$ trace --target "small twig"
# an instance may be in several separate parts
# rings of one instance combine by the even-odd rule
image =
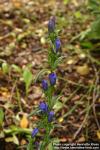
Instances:
[[[89,87],[89,85],[85,85],[78,83],[75,82],[68,79],[68,80],[61,77],[58,78],[62,80],[63,80],[68,83],[76,86],[82,87],[87,89],[90,88],[91,84]],[[91,86],[94,88],[94,85]]]
[[[14,114],[14,112],[9,109],[4,106],[6,105],[0,104],[0,108],[1,107],[8,111],[9,113]]]
[[[18,88],[16,88],[16,92],[18,103],[18,107],[19,105],[20,112],[24,112],[23,111],[21,104],[21,100],[20,95]]]
[[[95,63],[100,66],[100,61],[99,61],[93,57],[92,58],[91,54],[88,53],[90,52],[86,52],[87,56],[92,63]]]
[[[14,92],[14,91],[16,87],[17,82],[16,80],[11,90],[11,95],[9,101],[11,102]]]
[[[98,91],[99,87],[98,82],[99,84],[99,74],[98,76],[99,72],[98,73],[94,65],[93,66],[95,73],[96,76],[95,87],[93,91],[93,112],[95,121],[97,125],[98,129],[100,129],[100,125],[99,122],[97,118],[95,106],[96,101],[99,96],[99,92]]]
[[[75,133],[73,139],[75,140],[78,134],[79,134],[83,127],[88,117],[90,109],[91,109],[92,105],[92,103],[89,107],[89,101],[88,99],[88,104],[86,110],[87,111],[83,121],[79,128],[78,129]],[[87,93],[87,95],[90,94],[90,93],[92,89],[92,88],[91,86]],[[81,100],[83,100],[86,95],[84,96],[83,96]]]
[[[90,105],[87,110],[87,112],[83,121],[81,125],[75,133],[74,136],[74,140],[75,140],[77,136],[83,127],[88,117],[90,108],[92,107]]]

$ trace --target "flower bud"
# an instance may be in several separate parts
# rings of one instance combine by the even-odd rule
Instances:
[[[35,128],[32,132],[32,138],[34,138],[34,137],[38,132],[38,128]]]
[[[54,112],[52,111],[50,111],[48,115],[48,122],[52,122],[54,116]]]
[[[48,110],[48,105],[44,102],[40,102],[39,109],[44,112],[47,112]]]
[[[54,32],[55,28],[55,17],[53,17],[55,16],[51,17],[48,23],[48,32],[50,33]]]
[[[42,86],[43,90],[47,91],[46,90],[48,89],[48,84],[47,80],[42,80]]]
[[[55,73],[50,73],[49,76],[50,83],[52,86],[56,84],[56,81],[57,77]]]
[[[58,51],[61,47],[61,43],[59,38],[58,37],[55,41],[55,45],[56,51],[57,53]]]

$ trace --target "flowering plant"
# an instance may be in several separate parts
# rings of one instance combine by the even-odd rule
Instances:
[[[42,142],[41,142],[37,144],[39,149],[41,150],[45,150],[45,149],[47,146],[51,141],[50,134],[53,128],[55,127],[54,122],[55,114],[53,108],[56,102],[57,99],[58,101],[58,97],[55,98],[54,95],[55,85],[56,87],[57,76],[55,70],[56,69],[60,59],[60,62],[62,58],[60,56],[61,43],[59,38],[58,37],[55,27],[55,17],[51,17],[48,23],[48,31],[49,37],[48,35],[51,44],[50,49],[48,51],[48,62],[50,70],[50,74],[48,76],[48,80],[43,79],[41,83],[42,84],[42,88],[45,95],[46,99],[45,101],[40,102],[38,109],[38,115],[40,116],[40,120],[37,124],[37,127],[34,129],[33,130],[31,134],[31,144],[36,142],[35,141],[36,135],[42,130],[40,129],[44,129],[44,134]],[[33,148],[34,146],[35,145],[31,146]],[[27,149],[31,150],[29,148]],[[29,145],[27,146],[30,147]]]

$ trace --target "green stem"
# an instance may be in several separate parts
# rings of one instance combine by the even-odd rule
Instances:
[[[52,107],[52,97],[54,89],[54,86],[50,86],[49,89],[47,99],[50,110]]]
[[[49,144],[50,134],[50,127],[49,123],[47,123],[46,130],[47,131],[45,136],[44,139],[44,140],[40,148],[40,150],[45,150],[46,146]]]
[[[17,89],[17,95],[18,105],[21,112],[23,112],[21,104],[20,94],[18,88]]]

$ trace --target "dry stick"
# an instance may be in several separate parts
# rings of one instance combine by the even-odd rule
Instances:
[[[14,90],[16,86],[16,81],[14,85],[15,86],[13,86],[11,91],[11,95],[9,99],[9,102],[11,102],[14,91]],[[5,105],[0,104],[0,107],[2,107],[6,110],[12,114],[13,114],[13,111],[10,110],[5,107]]]
[[[9,101],[11,102],[14,92],[15,89],[17,89],[17,82],[16,80],[13,86],[11,91],[11,95]],[[18,103],[19,108],[21,112],[23,111],[21,106],[21,102],[19,98],[18,92],[17,90]]]
[[[56,111],[57,112],[64,107],[67,108],[66,104],[72,97],[73,99],[73,97],[77,92],[80,88],[81,87],[77,87],[77,89],[71,94],[70,95],[70,96],[65,99],[67,100],[64,100],[64,101],[61,108]],[[66,86],[66,84],[60,93],[61,96],[63,92],[63,90]],[[71,109],[69,115],[76,107],[76,105],[74,109],[73,107],[72,110]]]
[[[81,125],[74,135],[74,141],[81,130],[84,125],[84,124],[86,121],[88,117],[90,109],[96,105],[94,105],[95,101],[94,100],[97,100],[98,95],[94,97],[96,98],[92,101],[94,102],[89,106],[89,101],[88,103],[87,110],[86,108],[87,112],[83,121]],[[99,126],[99,124],[98,120],[95,120],[98,122],[95,123],[98,123],[98,128]],[[91,89],[89,90],[92,90],[92,86]],[[95,92],[95,87],[94,90]],[[96,119],[96,117],[94,118]],[[98,83],[98,82],[97,81],[97,83]],[[96,113],[95,114],[96,116]],[[99,128],[99,129],[100,129],[100,128]]]
[[[88,52],[87,55],[92,64],[93,67],[95,72],[96,77],[95,86],[94,84],[95,87],[93,93],[93,111],[95,119],[98,129],[100,129],[100,125],[97,118],[95,107],[95,103],[97,99],[99,96],[99,92],[96,91],[97,88],[96,87],[98,86],[98,89],[100,89],[100,86],[98,84],[99,82],[99,75],[98,74],[100,73],[100,69],[97,73],[97,70],[93,63],[94,62],[99,65],[100,65],[100,62],[95,60],[96,59],[92,58],[92,57]],[[99,90],[98,90],[98,91],[99,91]]]
[[[84,111],[88,110],[87,111],[88,113],[86,113],[86,115],[80,127],[76,132],[74,136],[74,140],[75,140],[77,135],[78,135],[82,128],[84,124],[88,117],[89,112],[89,111],[93,106],[93,102],[89,107],[89,108]]]
[[[62,80],[63,80],[69,84],[71,84],[77,86],[82,87],[86,89],[89,89],[91,87],[88,85],[84,85],[80,83],[77,83],[68,79],[65,79],[61,77],[58,78]],[[94,88],[94,85],[90,86],[93,88]]]
[[[21,104],[20,94],[18,88],[16,88],[16,92],[18,104],[20,112],[24,112],[23,111]]]
[[[88,118],[89,112],[92,106],[92,103],[89,107],[89,99],[88,101],[88,105],[86,111],[87,109],[87,112],[83,121],[81,125],[75,133],[74,136],[73,140],[74,139],[75,140],[77,136],[80,132],[82,128],[83,127],[85,122],[86,122],[87,118]],[[92,88],[91,86],[87,93],[88,94],[91,92]],[[84,95],[84,97],[85,97],[85,96]],[[82,97],[82,99],[83,99],[83,98]]]
[[[64,118],[68,116],[76,109],[78,105],[80,105],[78,102],[76,105],[71,108],[73,109],[70,109],[67,113],[62,116]],[[87,96],[85,95],[79,100],[81,101]],[[90,90],[88,90],[87,95],[89,91]],[[91,87],[91,89],[92,89],[92,88]]]
[[[84,124],[86,121],[88,117],[91,106],[92,105],[88,106],[87,112],[83,121],[81,125],[77,131],[75,132],[74,137],[74,141],[81,130],[84,125]]]
[[[15,89],[17,84],[17,82],[16,80],[11,90],[11,95],[9,99],[10,103],[11,102],[14,92]]]
[[[100,66],[100,61],[99,61],[90,55],[88,51],[87,54],[86,52],[87,56],[92,63],[94,62],[95,63]]]
[[[100,126],[99,122],[97,118],[95,106],[95,103],[99,96],[99,91],[98,93],[99,89],[98,91],[99,87],[99,84],[98,86],[99,80],[99,74],[98,76],[99,72],[98,70],[98,73],[94,65],[93,66],[95,73],[96,76],[95,87],[93,91],[93,112],[95,121],[99,130],[100,130]]]
[[[6,107],[4,104],[0,104],[0,107],[4,108],[6,110],[13,115],[14,113],[14,112],[7,108]]]

